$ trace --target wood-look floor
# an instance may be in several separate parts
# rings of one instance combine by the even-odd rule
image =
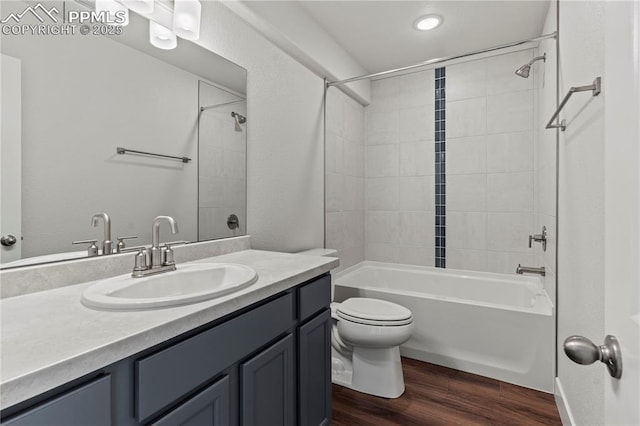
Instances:
[[[552,395],[476,375],[402,357],[405,382],[405,392],[399,399],[385,399],[364,394],[333,384],[333,426],[349,426],[368,425],[383,426],[400,425],[404,426],[419,425],[561,425],[561,421]]]

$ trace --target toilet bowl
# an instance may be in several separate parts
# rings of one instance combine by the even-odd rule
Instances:
[[[341,303],[331,303],[333,325],[332,330],[332,382],[361,392],[387,398],[398,398],[404,391],[404,383],[399,346],[410,338],[413,325],[411,312],[402,306],[381,300],[365,298],[350,298]]]
[[[405,390],[399,347],[410,338],[413,327],[412,313],[409,309],[391,302],[368,298],[350,298],[341,303],[331,302],[332,330],[331,334],[332,354],[332,383],[340,385],[361,392],[386,398],[398,398]],[[316,255],[336,257],[336,251],[329,249],[313,249],[299,254]],[[332,299],[335,294],[332,281]]]

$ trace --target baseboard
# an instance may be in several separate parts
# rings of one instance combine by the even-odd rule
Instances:
[[[569,406],[568,407],[566,396],[563,389],[559,378],[556,378],[555,383],[555,390],[554,395],[556,403],[563,426],[575,426],[575,422]]]

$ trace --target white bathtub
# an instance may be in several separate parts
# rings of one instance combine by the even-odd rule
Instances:
[[[554,320],[552,304],[538,277],[520,276],[373,262],[363,262],[334,275],[335,301],[342,301],[350,297],[369,297],[395,302],[412,310],[415,327],[412,337],[400,350],[404,356],[468,372],[547,392],[553,392],[554,369]]]

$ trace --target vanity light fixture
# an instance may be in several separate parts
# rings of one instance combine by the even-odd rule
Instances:
[[[199,0],[147,0],[95,0],[95,8],[97,12],[106,12],[108,24],[116,21],[115,17],[118,16],[117,25],[127,25],[129,20],[128,14],[130,9],[149,20],[149,31],[150,43],[154,46],[166,50],[174,49],[177,45],[177,36],[187,40],[198,40],[200,33],[202,5]],[[123,14],[126,14],[125,22],[121,24]]]
[[[197,0],[175,0],[174,4],[173,23],[173,31],[182,38],[189,40],[198,40],[200,32],[201,10],[201,3]]]
[[[421,17],[417,19],[414,23],[414,28],[421,31],[425,31],[434,29],[442,24],[443,18],[439,15],[434,14],[430,14]]]
[[[122,4],[114,0],[95,0],[95,9],[97,13],[103,12],[108,14],[107,23],[112,23],[117,22],[117,24],[123,26],[127,26],[129,22],[129,9]]]
[[[149,14],[153,13],[155,4],[153,0],[120,0],[120,2],[128,8],[138,13],[143,14]]]
[[[149,21],[149,29],[150,43],[154,46],[161,49],[165,50],[169,50],[174,49],[177,45],[177,38],[175,33],[169,29],[153,21]]]

